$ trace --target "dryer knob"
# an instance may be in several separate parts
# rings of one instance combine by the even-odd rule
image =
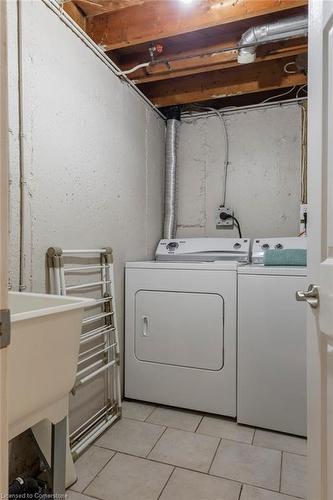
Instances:
[[[235,249],[240,249],[241,248],[241,244],[239,243],[235,243],[233,247]]]
[[[276,249],[283,249],[283,245],[280,243],[276,245],[275,248]]]
[[[266,250],[270,248],[269,246],[270,245],[266,243],[264,244],[263,244],[261,248],[263,249],[261,250]]]
[[[169,250],[172,251],[178,248],[179,246],[178,242],[171,242],[165,247]]]

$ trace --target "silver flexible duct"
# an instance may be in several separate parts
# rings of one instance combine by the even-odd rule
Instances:
[[[255,61],[257,48],[256,43],[261,44],[265,42],[269,43],[271,41],[287,39],[291,37],[300,36],[306,36],[308,32],[308,17],[306,13],[278,20],[262,25],[249,28],[242,36],[240,42],[240,46],[245,45],[238,50],[238,62],[241,64],[247,64]]]
[[[171,239],[175,237],[176,227],[176,181],[177,159],[177,150],[180,121],[176,119],[170,119],[167,121],[166,140],[166,155],[165,178],[165,199],[164,203],[165,207],[164,216],[164,239]]]

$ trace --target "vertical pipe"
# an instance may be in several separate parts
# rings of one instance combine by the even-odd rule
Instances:
[[[7,253],[8,249],[8,86],[7,63],[7,34],[6,1],[1,1],[0,4],[0,142],[0,222],[1,226],[0,245],[0,310],[4,312],[8,310],[8,257]],[[3,498],[6,498],[8,491],[8,426],[7,403],[7,354],[8,349],[4,348],[0,350],[0,444],[0,493]]]
[[[19,127],[19,151],[20,199],[20,244],[19,267],[19,291],[24,291],[26,288],[24,281],[24,262],[25,240],[25,180],[24,157],[24,142],[23,119],[23,84],[22,51],[22,23],[21,0],[17,0],[17,38],[18,70],[18,98],[19,120],[18,129]]]
[[[164,226],[164,239],[171,239],[175,237],[176,229],[176,192],[177,170],[177,153],[180,119],[180,113],[178,108],[172,108],[173,110],[170,114],[170,118],[167,122],[166,141],[166,158],[165,177]]]

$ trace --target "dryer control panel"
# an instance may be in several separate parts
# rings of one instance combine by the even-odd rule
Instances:
[[[220,238],[187,238],[185,239],[174,239],[170,240],[164,239],[160,241],[156,251],[156,260],[161,261],[197,261],[209,262],[221,260],[234,261],[242,263],[248,263],[250,255],[250,239]]]
[[[306,237],[285,237],[279,238],[257,238],[253,240],[252,255],[252,264],[263,264],[265,251],[274,249],[278,250],[287,249],[307,249],[307,242]]]

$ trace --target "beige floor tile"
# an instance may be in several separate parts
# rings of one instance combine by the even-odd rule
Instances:
[[[69,490],[67,490],[66,493],[66,500],[91,500],[91,497],[90,497],[86,495],[75,491]]]
[[[210,465],[212,461],[219,442],[218,438],[198,434],[169,428],[158,442],[149,455],[149,458],[162,462],[202,472],[208,472]]]
[[[160,426],[153,424],[124,418],[118,422],[97,440],[96,445],[106,448],[143,457],[147,455],[164,431],[165,427]]]
[[[240,484],[227,480],[184,469],[176,469],[170,479],[160,498],[162,500],[238,500],[241,486]]]
[[[307,443],[306,439],[301,438],[280,433],[260,430],[256,430],[254,440],[254,444],[263,447],[276,449],[297,454],[306,455],[307,451]]]
[[[77,471],[78,479],[74,485],[70,488],[78,492],[82,492],[112,457],[115,453],[113,451],[102,448],[95,446],[91,446],[75,463],[76,473]]]
[[[274,492],[246,485],[243,485],[242,493],[240,499],[241,500],[298,500],[297,498]]]
[[[153,412],[156,407],[154,405],[146,403],[133,401],[122,401],[122,417],[143,421]]]
[[[167,465],[154,462],[139,458],[121,454],[117,454],[95,479],[86,490],[86,493],[103,500],[157,500],[157,499],[173,470],[173,468]]]
[[[254,446],[234,441],[222,440],[221,444],[218,450],[210,471],[211,474],[265,488],[278,491],[280,479],[281,453],[278,451]]]
[[[254,429],[252,428],[240,425],[233,421],[220,417],[212,417],[208,416],[204,417],[197,430],[198,433],[220,437],[227,439],[243,442],[250,444],[252,443],[254,433]]]
[[[202,418],[202,415],[188,411],[177,410],[170,408],[159,407],[154,410],[147,420],[149,422],[175,428],[182,430],[195,432]]]
[[[306,494],[306,485],[307,481],[306,474],[306,457],[298,455],[286,453],[283,453],[282,469],[281,492],[298,497],[305,498]]]

